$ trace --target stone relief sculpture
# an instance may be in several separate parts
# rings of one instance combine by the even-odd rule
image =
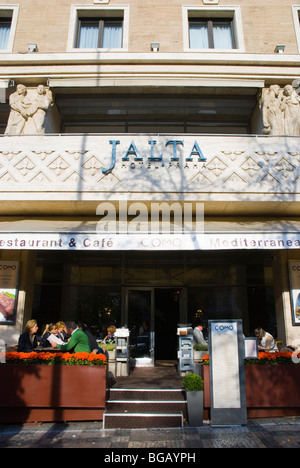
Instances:
[[[300,96],[296,92],[292,85],[288,85],[284,87],[283,96],[281,102],[281,109],[284,115],[285,130],[285,134],[290,135],[300,135]]]
[[[269,89],[265,88],[262,93],[260,105],[262,113],[263,127],[263,133],[271,135],[292,135],[300,136],[300,97],[292,85],[286,85],[283,89],[278,85],[272,85]]]
[[[20,84],[16,87],[16,91],[10,96],[9,102],[11,109],[5,133],[13,135],[20,134],[44,134],[45,132],[44,126],[46,113],[49,108],[53,105],[53,100],[51,91],[46,89],[43,85],[39,85],[36,89],[27,89],[24,85]]]

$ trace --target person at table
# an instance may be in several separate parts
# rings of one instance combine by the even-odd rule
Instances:
[[[60,321],[56,323],[57,331],[57,337],[61,339],[62,341],[67,342],[68,338],[69,340],[69,335],[67,334],[65,322],[61,321]]]
[[[255,335],[258,339],[258,349],[259,351],[272,352],[278,351],[278,349],[275,340],[272,335],[260,327],[259,327],[255,329]]]
[[[99,348],[98,344],[95,337],[94,336],[90,331],[85,323],[81,322],[78,322],[77,325],[78,328],[84,332],[87,336],[89,340],[90,348],[95,354],[100,352],[103,353],[103,352],[102,348]]]
[[[38,330],[37,320],[32,319],[27,322],[25,326],[25,330],[24,333],[20,335],[18,342],[18,352],[23,352],[28,353],[33,351],[38,345],[36,334]]]
[[[63,351],[73,352],[75,353],[80,352],[84,352],[91,353],[91,350],[88,337],[84,331],[79,329],[74,321],[70,321],[66,323],[66,327],[68,335],[70,335],[70,339],[67,344],[62,345],[58,345],[55,343],[51,343],[52,346]]]
[[[109,343],[114,344],[115,342],[115,337],[116,327],[113,325],[111,325],[107,327],[107,334],[104,339],[104,343],[107,344]]]
[[[40,341],[39,347],[42,348],[46,348],[50,347],[50,342],[48,339],[52,334],[56,336],[57,334],[57,328],[55,323],[51,323],[46,325]]]

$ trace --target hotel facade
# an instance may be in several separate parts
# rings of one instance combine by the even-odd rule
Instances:
[[[281,346],[300,344],[300,280],[300,3],[293,0],[165,0],[83,0],[78,4],[70,0],[17,2],[0,0],[0,337],[9,346],[15,344],[27,321],[35,317],[39,325],[69,319],[81,320],[100,329],[111,324],[129,327],[137,359],[153,366],[156,360],[176,359],[177,324],[216,319],[242,319],[244,336],[253,336],[255,328],[260,326],[273,335]],[[145,353],[138,354],[136,338],[141,325],[147,326],[149,339]]]

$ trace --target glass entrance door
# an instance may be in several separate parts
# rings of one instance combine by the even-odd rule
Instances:
[[[130,342],[131,364],[136,367],[150,367],[154,366],[154,288],[128,288],[126,292],[126,305],[125,309],[126,317],[130,333]]]

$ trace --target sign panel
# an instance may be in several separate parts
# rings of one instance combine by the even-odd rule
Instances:
[[[290,287],[290,291],[292,310],[292,317],[293,325],[300,325],[300,261],[289,261],[289,269]]]
[[[245,359],[258,359],[258,345],[257,338],[255,337],[248,337],[244,339],[245,351]]]
[[[11,324],[15,322],[15,318],[17,301],[18,273],[19,273],[19,262],[13,261],[7,261],[3,260],[5,261],[0,261],[0,324]]]
[[[300,233],[263,233],[223,234],[176,233],[164,234],[130,233],[110,234],[92,232],[80,233],[76,232],[64,233],[56,232],[42,233],[36,232],[28,233],[0,232],[0,249],[11,250],[94,250],[129,250],[158,251],[199,250],[221,251],[226,250],[267,250],[300,249]]]
[[[244,343],[241,320],[233,320],[219,321],[211,320],[209,324],[210,371],[211,411],[211,426],[217,426],[240,425],[247,423],[246,401],[245,388],[244,365]]]

